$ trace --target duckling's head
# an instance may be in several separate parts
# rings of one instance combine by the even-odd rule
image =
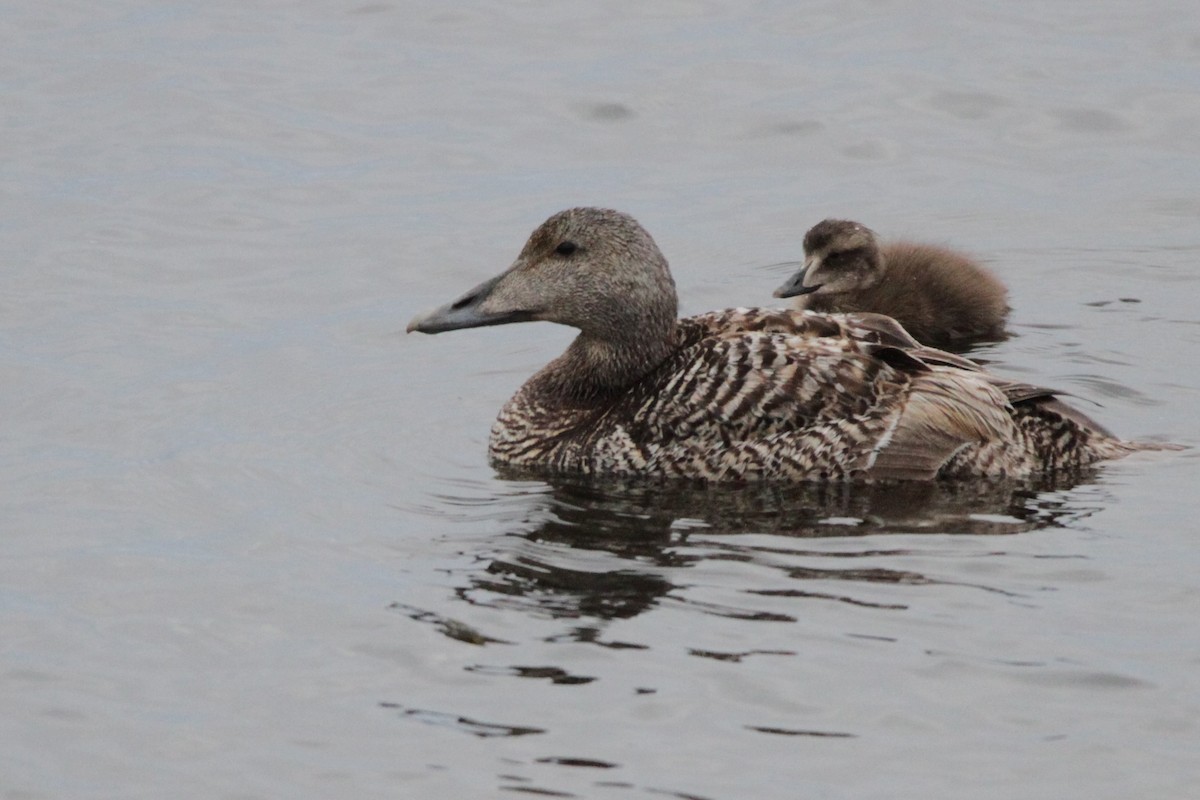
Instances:
[[[804,237],[805,260],[803,267],[774,292],[774,297],[783,298],[814,293],[834,295],[864,289],[879,281],[883,268],[883,263],[874,233],[868,228],[854,221],[826,219],[811,228]]]
[[[677,295],[666,261],[649,234],[629,214],[598,208],[574,208],[554,214],[532,233],[511,268],[471,290],[455,301],[411,320],[407,330],[434,333],[457,329],[535,320],[545,320],[575,327],[594,339],[613,341],[641,337],[669,337],[677,317]]]

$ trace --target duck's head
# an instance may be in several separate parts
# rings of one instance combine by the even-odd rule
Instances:
[[[572,326],[601,341],[631,337],[669,335],[677,315],[677,295],[666,261],[649,234],[629,215],[608,209],[576,208],[556,213],[533,232],[512,266],[496,277],[485,281],[453,302],[412,319],[406,330],[434,333],[463,328],[542,320]]]
[[[813,293],[833,295],[866,288],[874,284],[880,277],[883,265],[875,235],[870,229],[854,221],[826,219],[811,228],[806,234],[803,242],[805,258],[803,267],[774,292],[775,297],[784,298]]]

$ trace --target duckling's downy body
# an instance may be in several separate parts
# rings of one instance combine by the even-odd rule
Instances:
[[[787,310],[735,309],[678,320],[675,289],[666,262],[651,238],[631,217],[611,210],[580,208],[557,213],[533,233],[512,267],[450,304],[413,320],[408,329],[429,332],[542,319],[574,326],[581,332],[563,354],[530,378],[501,411],[491,431],[489,454],[493,464],[572,473],[694,478],[711,481],[848,479],[857,480],[1032,476],[1122,455],[1140,446],[1122,442],[1042,389],[995,379],[966,359],[920,346],[891,319],[876,314],[826,315]]]
[[[991,272],[962,253],[932,245],[907,242],[880,244],[871,230],[854,221],[826,219],[809,230],[804,237],[805,266],[776,291],[776,297],[797,297],[795,305],[798,309],[841,313],[867,311],[894,317],[914,338],[925,344],[943,346],[1002,337],[1008,308],[1006,288]]]

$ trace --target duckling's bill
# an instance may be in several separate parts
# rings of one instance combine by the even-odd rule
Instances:
[[[803,268],[794,273],[787,281],[774,291],[773,296],[777,298],[788,298],[812,293],[820,289],[823,284],[817,284],[809,286],[804,285],[805,278],[809,270],[809,266],[807,263]]]

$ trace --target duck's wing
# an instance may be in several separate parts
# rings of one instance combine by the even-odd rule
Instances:
[[[972,459],[977,465],[973,470],[983,475],[991,472],[992,465],[1006,459],[1018,459],[1012,451],[1016,430],[1006,397],[989,383],[985,374],[948,367],[935,367],[913,375],[911,388],[888,436],[879,445],[868,471],[869,476],[878,480],[931,480],[939,476],[950,461],[960,456]]]
[[[672,440],[695,436],[702,431],[728,444],[736,440],[764,438],[800,430],[826,420],[849,416],[855,408],[861,413],[902,392],[909,378],[885,361],[869,355],[853,341],[828,337],[816,338],[771,330],[761,331],[728,330],[715,333],[703,327],[680,324],[684,334],[681,348],[634,393],[641,397],[639,419],[655,428],[644,433],[646,440]]]
[[[755,331],[738,324],[714,333],[713,314],[682,321],[683,345],[643,390],[628,430],[633,440],[643,444],[648,456],[668,464],[662,471],[672,474],[671,459],[689,466],[678,469],[709,478],[764,477],[799,478],[844,477],[928,480],[965,448],[993,439],[1010,442],[1013,432],[1003,395],[971,370],[925,363],[907,348],[806,328],[793,332],[791,315],[757,318]],[[806,323],[821,326],[826,322],[817,318]]]
[[[1061,393],[1049,388],[1023,382],[1010,380],[991,375],[987,375],[989,382],[1003,393],[1010,403],[1015,405],[1045,398],[1057,397]]]

